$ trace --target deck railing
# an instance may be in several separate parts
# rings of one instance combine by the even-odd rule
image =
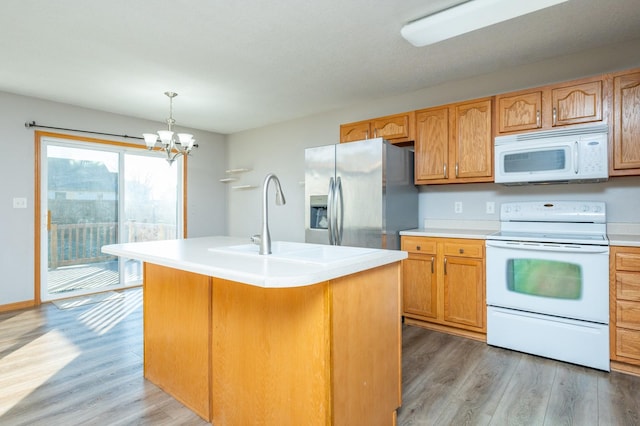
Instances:
[[[51,224],[49,234],[49,255],[48,264],[49,268],[92,263],[114,260],[115,256],[103,254],[100,249],[104,245],[117,243],[118,223],[82,223],[80,224]],[[150,241],[174,238],[176,229],[174,225],[151,223],[141,223],[130,221],[125,224],[125,233],[128,237],[127,242]]]

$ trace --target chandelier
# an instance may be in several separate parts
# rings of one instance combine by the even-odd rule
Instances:
[[[173,98],[177,96],[177,93],[168,91],[164,93],[169,99],[169,116],[166,120],[168,130],[158,130],[157,134],[153,133],[144,133],[143,135],[146,145],[149,150],[153,150],[157,142],[160,141],[160,148],[166,152],[167,160],[171,165],[181,154],[185,156],[189,154],[193,147],[198,147],[192,134],[182,133],[174,134],[172,128],[175,122],[172,116],[172,108]]]

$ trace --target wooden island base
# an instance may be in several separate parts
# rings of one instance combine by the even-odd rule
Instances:
[[[391,264],[308,286],[285,288],[262,288],[147,263],[144,270],[144,376],[215,425],[243,425],[252,424],[275,425],[393,425],[396,421],[396,410],[401,404],[401,358],[400,261]]]

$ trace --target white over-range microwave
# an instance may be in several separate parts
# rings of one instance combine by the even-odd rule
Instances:
[[[581,127],[495,137],[494,146],[495,182],[510,185],[538,183],[600,182],[608,180],[608,127],[604,125]]]

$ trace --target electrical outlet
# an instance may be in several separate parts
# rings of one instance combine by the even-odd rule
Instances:
[[[495,202],[489,201],[487,201],[486,204],[486,214],[494,214],[495,212]]]
[[[454,204],[454,212],[458,214],[463,212],[463,205],[461,201],[456,201]]]

